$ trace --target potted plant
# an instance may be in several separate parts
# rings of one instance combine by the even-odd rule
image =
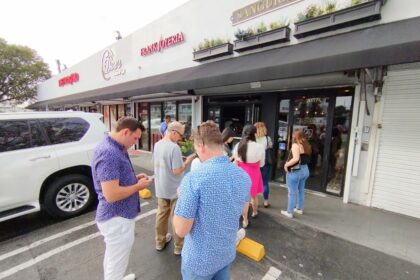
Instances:
[[[269,28],[262,22],[255,28],[249,28],[245,30],[238,29],[234,36],[238,39],[234,41],[234,50],[237,52],[241,52],[249,50],[263,47],[286,42],[290,40],[290,29],[284,20],[279,22],[270,23]]]
[[[385,0],[372,0],[368,1],[364,0],[353,0],[350,6],[346,8],[338,10],[337,9],[335,2],[328,2],[326,6],[323,7],[315,5],[308,6],[305,12],[298,14],[297,20],[295,23],[295,30],[294,35],[296,38],[300,38],[346,27],[355,25],[380,19],[381,17],[381,8],[385,2]]]
[[[179,143],[181,150],[183,156],[188,156],[194,153],[194,148],[193,141],[189,140],[185,140],[181,142],[179,142]]]
[[[202,61],[214,58],[232,54],[233,52],[233,45],[228,41],[230,40],[219,38],[214,39],[204,39],[204,41],[199,44],[197,49],[194,49],[193,56],[193,61]]]

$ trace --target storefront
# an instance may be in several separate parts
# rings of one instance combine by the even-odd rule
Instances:
[[[283,166],[291,146],[291,132],[296,128],[303,129],[314,150],[310,165],[311,176],[308,182],[308,189],[341,197],[343,201],[381,208],[419,218],[418,203],[420,190],[415,182],[419,181],[418,163],[412,160],[400,172],[411,176],[390,176],[390,161],[401,155],[409,156],[406,151],[399,148],[404,135],[414,143],[417,138],[414,121],[419,119],[417,107],[420,107],[418,82],[419,74],[416,62],[420,61],[420,8],[416,0],[361,1],[340,0],[326,13],[321,0],[271,0],[206,1],[192,0],[179,8],[42,84],[38,91],[39,102],[32,107],[76,106],[90,112],[90,106],[98,106],[109,129],[122,116],[131,114],[143,122],[147,129],[137,147],[151,152],[154,143],[160,139],[159,126],[166,114],[183,122],[190,128],[207,119],[214,120],[222,129],[230,125],[239,137],[244,124],[264,121],[275,144],[276,160],[272,175],[274,181],[284,183]],[[309,7],[325,15],[317,16],[307,13]],[[402,158],[397,163],[404,164]],[[398,184],[400,177],[404,183]]]

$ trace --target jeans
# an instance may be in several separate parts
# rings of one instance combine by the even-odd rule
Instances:
[[[158,207],[156,217],[155,234],[156,232],[155,242],[156,240],[156,246],[164,246],[166,242],[166,235],[168,231],[169,218],[173,216],[173,214],[176,204],[177,199],[169,200],[171,199],[166,199],[158,198]],[[176,234],[173,228],[174,245],[176,249],[182,249],[183,245],[183,239]]]
[[[293,171],[288,172],[286,176],[286,180],[288,188],[288,202],[287,213],[293,213],[295,207],[303,210],[304,206],[304,197],[305,183],[309,176],[309,170],[307,165],[301,165],[299,170]]]
[[[269,184],[270,178],[271,164],[265,164],[264,166],[260,168],[262,176],[263,182],[264,191],[263,194],[264,200],[268,200],[269,196]]]
[[[211,275],[205,276],[200,276],[195,274],[191,271],[183,267],[181,268],[182,278],[184,280],[230,280],[230,268],[231,264],[230,264],[215,273]]]
[[[123,279],[127,267],[132,246],[134,242],[135,219],[128,219],[120,217],[114,217],[104,222],[98,222],[97,225],[101,234],[104,236],[104,241],[106,246],[103,264],[104,274],[104,280],[119,280]]]

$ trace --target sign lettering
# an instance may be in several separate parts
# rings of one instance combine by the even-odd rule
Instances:
[[[259,0],[259,1],[234,11],[232,14],[231,20],[234,25],[267,12],[284,7],[296,2],[297,2],[302,0]]]
[[[103,54],[102,61],[102,75],[105,80],[110,80],[112,76],[124,75],[126,71],[124,70],[126,69],[122,68],[122,63],[121,59],[115,59],[114,57],[114,53],[110,50],[105,50]]]
[[[155,42],[147,46],[148,47],[141,48],[140,53],[141,56],[147,56],[155,53],[162,52],[163,52],[163,50],[172,46],[177,45],[184,42],[185,38],[182,32],[177,33],[177,34],[170,36],[166,38],[162,38],[157,42]]]
[[[70,75],[62,78],[57,82],[59,83],[59,87],[64,87],[66,85],[73,85],[73,83],[79,82],[79,74],[77,73],[73,73]]]

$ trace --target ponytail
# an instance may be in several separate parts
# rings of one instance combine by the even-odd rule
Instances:
[[[247,156],[246,158],[247,150],[247,145],[249,141],[253,141],[256,142],[256,135],[255,137],[256,131],[257,131],[255,126],[251,124],[247,124],[243,129],[242,136],[242,138],[238,145],[238,154],[242,161],[246,163],[247,161]]]

